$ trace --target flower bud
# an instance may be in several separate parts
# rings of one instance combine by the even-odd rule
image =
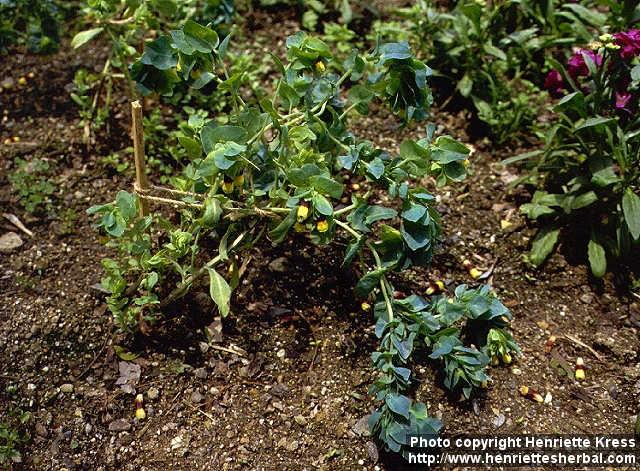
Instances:
[[[546,354],[550,353],[554,346],[556,341],[556,336],[552,335],[547,339],[547,340],[545,344],[544,350]]]
[[[496,366],[499,365],[499,361],[498,357],[494,355],[494,356],[491,357],[491,362],[492,366]]]
[[[309,212],[309,208],[307,204],[303,203],[302,203],[298,206],[297,211],[297,219],[298,223],[301,223],[307,219],[308,217]]]
[[[436,282],[432,281],[429,282],[429,286],[426,291],[426,295],[431,295],[444,291],[445,287],[444,283],[440,280],[439,280],[434,281]]]
[[[512,356],[508,353],[506,353],[502,355],[502,359],[505,364],[508,365],[512,362]]]
[[[316,225],[318,232],[325,233],[329,228],[329,224],[327,220],[323,219],[323,220],[318,221],[317,226]]]
[[[531,388],[528,387],[523,385],[519,389],[520,394],[528,399],[529,399],[536,402],[543,403],[544,399],[541,394],[540,394]]]
[[[225,194],[229,194],[233,192],[234,188],[234,184],[233,180],[229,177],[225,175],[224,180],[222,184],[222,189]]]
[[[586,376],[585,375],[584,365],[584,361],[581,356],[576,359],[575,378],[578,381],[584,381]]]
[[[143,407],[143,396],[142,394],[138,394],[135,399],[136,408],[135,415],[138,420],[144,420],[146,417],[146,413]]]

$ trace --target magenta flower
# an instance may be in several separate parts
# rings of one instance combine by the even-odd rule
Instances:
[[[626,32],[620,32],[613,35],[615,39],[616,44],[620,46],[620,56],[624,59],[630,59],[636,56],[640,55],[640,30],[636,29],[632,29]]]
[[[554,95],[561,95],[564,88],[563,80],[561,74],[556,70],[551,70],[547,75],[545,79],[544,86],[545,89],[550,91]]]
[[[594,64],[598,67],[602,64],[602,56],[590,50],[584,49],[580,49],[568,60],[567,65],[568,65],[567,69],[569,74],[574,80],[578,77],[583,76],[589,76],[589,71],[585,60],[585,56],[588,56]]]
[[[616,109],[622,109],[628,111],[629,111],[627,107],[628,104],[631,99],[631,94],[626,92],[621,92],[623,93],[616,92],[615,95],[615,105]]]

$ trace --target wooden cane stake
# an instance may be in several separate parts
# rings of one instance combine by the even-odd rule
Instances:
[[[145,154],[144,149],[143,120],[142,107],[138,100],[131,103],[132,113],[132,136],[134,147],[134,154],[136,174],[136,181],[135,186],[143,192],[149,190],[149,185],[146,173]],[[140,198],[140,214],[143,218],[149,214],[148,203],[144,198]]]

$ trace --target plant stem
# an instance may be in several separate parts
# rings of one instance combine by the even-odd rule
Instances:
[[[383,275],[380,280],[380,288],[384,298],[387,309],[389,319],[388,320],[390,323],[394,318],[392,305],[387,290],[387,286],[386,277]],[[367,243],[368,248],[369,248],[373,255],[378,269],[382,269],[383,268],[380,257],[378,253],[375,249],[371,243]]]

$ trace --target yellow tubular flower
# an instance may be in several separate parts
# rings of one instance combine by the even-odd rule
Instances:
[[[297,211],[297,219],[298,223],[301,223],[307,219],[309,214],[309,207],[305,204],[303,203],[298,206]]]
[[[586,377],[585,375],[584,364],[584,360],[580,357],[579,356],[576,360],[575,379],[579,381],[584,381]]]
[[[321,73],[325,71],[326,69],[324,63],[320,60],[315,63],[315,70]]]
[[[474,279],[478,279],[482,274],[482,271],[481,271],[476,268],[472,268],[469,272],[470,276]]]
[[[236,187],[241,188],[244,184],[244,177],[242,174],[235,176],[233,182]]]
[[[323,233],[325,232],[329,229],[329,225],[328,221],[323,219],[323,220],[318,221],[317,226],[318,233],[319,232]]]
[[[143,407],[143,396],[142,394],[138,394],[135,399],[136,408],[135,415],[138,420],[144,420],[146,417],[146,413]]]
[[[508,365],[512,362],[512,358],[510,354],[508,353],[506,353],[502,355],[502,359],[505,364]]]
[[[222,184],[222,189],[225,194],[229,194],[233,192],[234,188],[234,184],[233,180],[227,179],[229,178],[225,176],[225,178]]]

